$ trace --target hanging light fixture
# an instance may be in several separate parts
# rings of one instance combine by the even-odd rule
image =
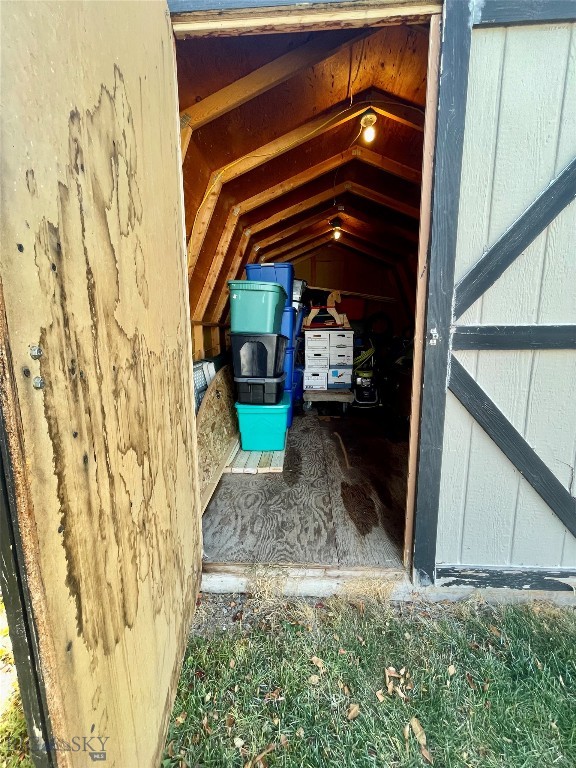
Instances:
[[[373,109],[369,108],[361,117],[361,125],[363,129],[363,137],[366,142],[371,143],[374,139],[376,134],[374,126],[377,120],[377,115]]]
[[[342,221],[340,217],[336,217],[329,222],[333,230],[333,236],[335,240],[340,239],[342,232],[341,233],[342,227]]]

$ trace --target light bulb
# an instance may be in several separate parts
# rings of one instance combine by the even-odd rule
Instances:
[[[337,229],[335,231],[334,229],[333,236],[336,241],[337,240],[341,237],[341,231]]]
[[[376,133],[375,129],[373,125],[370,125],[365,128],[363,132],[363,137],[366,142],[370,143],[374,140]]]

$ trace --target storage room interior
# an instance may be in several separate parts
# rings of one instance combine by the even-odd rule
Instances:
[[[410,531],[406,531],[409,445],[420,227],[420,205],[427,93],[429,25],[421,22],[363,29],[214,37],[190,37],[176,40],[190,302],[198,414],[198,449],[203,498],[204,563],[209,564],[283,563],[335,567],[401,569],[409,557]],[[293,267],[294,280],[280,297],[281,327],[258,320],[255,326],[235,326],[233,299],[256,300],[234,281],[245,281],[248,266],[254,288],[263,281],[274,284]],[[259,333],[286,335],[286,349],[268,348],[279,370],[246,370],[239,367],[257,358],[242,357]],[[268,445],[270,422],[262,422],[264,446],[258,444],[258,405],[269,415],[289,401],[285,449]],[[341,368],[335,368],[332,343],[338,330],[344,342]],[[318,338],[317,357],[326,356],[326,371],[313,368],[312,330]],[[341,383],[329,385],[333,369]],[[285,314],[294,307],[288,331]],[[307,389],[317,376],[321,388]],[[237,411],[240,416],[240,445],[238,441]]]

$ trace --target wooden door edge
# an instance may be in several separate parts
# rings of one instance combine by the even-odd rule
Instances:
[[[404,566],[408,569],[412,566],[416,488],[418,465],[418,448],[420,432],[420,424],[426,309],[428,277],[428,253],[431,223],[432,191],[439,71],[441,32],[441,16],[432,16],[430,24],[424,139],[419,240],[417,274],[415,332],[414,340],[412,393],[410,423],[408,469],[403,557]]]

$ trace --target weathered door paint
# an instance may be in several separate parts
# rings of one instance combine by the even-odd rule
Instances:
[[[34,723],[32,737],[40,765],[85,766],[93,763],[89,752],[105,753],[106,765],[121,768],[158,767],[201,571],[200,514],[179,138],[173,44],[169,15],[164,2],[11,3],[2,6],[2,198],[1,243],[2,314],[0,346],[3,443],[11,481],[10,516],[20,542],[18,552],[39,658],[39,670],[53,742],[43,757],[45,733]]]
[[[472,567],[479,584],[484,570],[554,569],[560,589],[563,569],[569,577],[576,567],[576,522],[575,477],[576,413],[573,403],[576,374],[576,76],[576,23],[576,5],[486,1],[468,4],[448,0],[445,8],[428,311],[415,558],[416,569],[424,583]],[[549,19],[547,10],[563,14]]]

